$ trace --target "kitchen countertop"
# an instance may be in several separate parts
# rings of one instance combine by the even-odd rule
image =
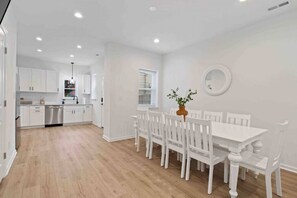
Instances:
[[[83,106],[94,105],[92,104],[79,104],[81,103],[77,104],[57,104],[53,103],[51,104],[20,104],[20,106],[50,106],[54,105],[65,106]]]

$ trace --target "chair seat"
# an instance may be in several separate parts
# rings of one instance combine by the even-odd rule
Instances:
[[[224,161],[227,156],[228,156],[229,152],[221,149],[214,148],[213,152],[214,156],[213,160],[214,162],[214,164],[220,163],[220,162]]]
[[[229,153],[228,151],[225,151],[221,149],[215,148],[214,147],[213,154],[213,164],[216,164],[221,162],[225,160]],[[208,154],[204,154],[200,152],[193,148],[190,148],[191,152],[192,152],[191,157],[195,158],[195,159],[203,162],[208,164],[210,163],[209,159],[209,155]]]
[[[267,169],[268,157],[263,156],[259,154],[258,154],[248,151],[244,152],[242,154],[243,161],[239,164],[242,166],[249,169],[259,169],[265,171]]]

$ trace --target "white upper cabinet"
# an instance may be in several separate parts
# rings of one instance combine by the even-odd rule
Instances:
[[[46,82],[45,83],[46,76],[46,72],[45,70],[35,69],[31,69],[31,79],[32,91],[37,92],[45,92],[46,90],[46,84],[45,86]]]
[[[53,71],[46,71],[46,92],[50,92],[52,93],[59,92],[59,74],[57,72]]]
[[[19,77],[20,91],[31,91],[31,69],[29,68],[19,68]]]
[[[83,91],[82,89],[83,94],[91,94],[91,76],[89,75],[83,75]]]
[[[54,71],[50,71],[39,69],[25,68],[19,67],[19,75],[20,87],[20,91],[27,92],[42,92],[57,93],[59,90],[59,75],[58,73]]]

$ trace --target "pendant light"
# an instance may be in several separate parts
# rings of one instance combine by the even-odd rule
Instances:
[[[74,62],[71,62],[72,68],[72,74],[70,82],[70,84],[75,84],[75,81],[73,75],[73,68]]]

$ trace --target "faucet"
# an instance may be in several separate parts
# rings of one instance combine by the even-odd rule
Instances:
[[[74,101],[76,97],[76,104],[79,104],[78,100],[78,96],[74,96],[73,99]]]

